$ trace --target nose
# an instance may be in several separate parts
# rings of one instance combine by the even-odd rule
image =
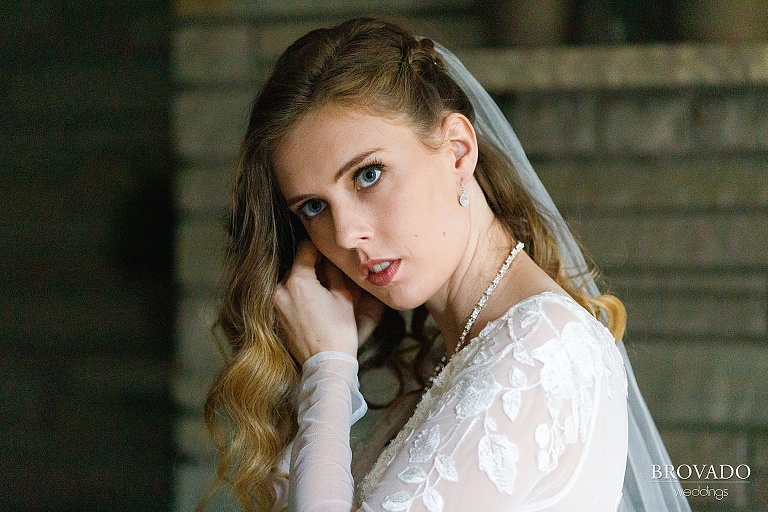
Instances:
[[[336,242],[339,247],[347,249],[353,249],[359,247],[361,243],[371,239],[373,234],[373,229],[367,217],[365,209],[358,206],[346,204],[342,207],[337,208],[333,211],[333,215],[335,235]]]

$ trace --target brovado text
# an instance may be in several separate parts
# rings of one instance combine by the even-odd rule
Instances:
[[[751,468],[746,464],[742,464],[735,466],[728,464],[712,465],[714,464],[681,464],[676,467],[670,464],[662,465],[653,464],[652,467],[652,478],[655,480],[687,480],[692,479],[699,480],[730,481],[734,479],[745,481],[751,476]]]

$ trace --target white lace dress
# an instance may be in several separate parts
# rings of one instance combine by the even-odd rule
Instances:
[[[517,304],[500,318],[488,324],[474,340],[452,358],[417,407],[412,417],[381,455],[373,468],[356,488],[351,475],[350,425],[366,411],[358,388],[356,359],[337,352],[322,352],[305,362],[299,400],[299,431],[292,447],[288,509],[301,511],[472,511],[614,511],[620,500],[627,454],[627,424],[626,377],[620,353],[607,329],[570,298],[548,291]]]

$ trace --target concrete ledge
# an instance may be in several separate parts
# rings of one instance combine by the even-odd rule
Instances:
[[[564,47],[552,49],[479,49],[458,51],[458,55],[477,79],[490,91],[500,94],[550,90],[555,91],[641,89],[702,87],[768,86],[768,43],[737,46],[717,44],[654,45],[603,47]]]
[[[176,350],[176,369],[212,383],[216,375],[224,363],[224,356],[219,350],[213,336],[211,329],[216,320],[218,311],[216,297],[198,296],[189,293],[178,304],[176,326],[178,343]],[[224,335],[218,331],[217,336],[222,342],[226,344]]]
[[[219,219],[223,230],[224,222],[227,218],[227,208],[229,201],[230,190],[235,177],[234,162],[230,164],[193,166],[182,168],[177,175],[175,185],[176,189],[177,207],[186,214],[204,213]],[[768,184],[766,190],[766,203],[768,203]]]
[[[763,156],[722,156],[708,157],[696,155],[686,158],[668,156],[655,159],[632,159],[625,156],[602,160],[552,159],[533,164],[537,173],[556,203],[564,214],[572,213],[582,217],[598,213],[620,216],[665,212],[671,215],[686,212],[726,212],[768,210],[768,161]],[[201,178],[186,186],[194,190]]]
[[[173,34],[174,62],[174,79],[179,84],[200,87],[228,87],[234,84],[245,84],[258,83],[271,73],[273,64],[284,50],[297,39],[313,29],[332,26],[345,20],[348,16],[327,16],[320,18],[278,20],[269,22],[261,20],[248,23],[241,21],[235,23],[215,22],[208,24],[191,24],[177,27]],[[482,43],[482,27],[479,17],[464,13],[453,13],[449,16],[444,13],[410,19],[409,24],[414,33],[427,34],[451,48],[479,47]]]
[[[572,227],[601,265],[632,268],[662,268],[719,269],[723,271],[735,271],[741,268],[764,268],[768,260],[768,216],[764,213],[728,213],[666,215],[662,214],[650,214],[633,217],[618,217],[608,214],[571,222]]]
[[[768,373],[768,347],[751,345],[727,345],[701,342],[682,344],[657,343],[627,344],[627,350],[641,390],[655,419],[667,425],[695,423],[740,426],[765,426],[768,418],[768,390],[765,386],[765,377]]]
[[[625,303],[628,313],[628,332],[625,340],[641,342],[649,339],[673,342],[680,339],[693,340],[707,340],[724,344],[736,340],[764,340],[768,330],[765,305],[767,301],[768,282],[763,273],[756,271],[745,275],[735,275],[723,273],[691,273],[686,275],[676,272],[664,273],[648,272],[640,275],[634,274],[611,278],[611,292],[617,294]]]
[[[181,20],[237,17],[239,19],[246,17],[262,18],[266,17],[326,15],[332,14],[343,15],[348,17],[365,14],[408,13],[416,13],[450,9],[469,9],[473,7],[472,0],[423,0],[416,2],[409,0],[327,0],[320,2],[305,0],[285,0],[278,2],[260,0],[245,2],[237,0],[174,0],[173,5],[177,18]]]
[[[184,161],[213,161],[230,163],[237,154],[239,144],[246,129],[250,107],[254,94],[250,87],[245,87],[226,92],[206,91],[189,91],[178,94],[173,101],[172,108],[173,128],[175,136],[176,152]]]
[[[209,287],[213,289],[219,281],[221,267],[225,254],[226,233],[222,224],[215,219],[196,220],[192,219],[184,219],[178,224],[176,243],[176,279],[183,289],[198,289],[197,285],[204,283]]]

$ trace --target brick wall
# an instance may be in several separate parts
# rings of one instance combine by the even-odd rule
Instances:
[[[176,93],[173,104],[175,146],[182,167],[175,185],[180,224],[177,233],[177,275],[181,291],[177,320],[178,346],[175,394],[182,411],[176,435],[186,462],[177,468],[177,510],[189,510],[209,478],[213,456],[201,420],[201,403],[220,360],[206,331],[216,313],[214,293],[222,251],[224,210],[233,160],[254,90],[279,52],[296,37],[315,25],[325,25],[367,9],[385,8],[411,18],[417,33],[433,35],[459,52],[472,71],[499,98],[549,190],[606,275],[607,286],[625,300],[630,316],[627,344],[640,383],[676,463],[750,464],[757,474],[752,484],[733,490],[727,501],[698,500],[695,510],[752,510],[765,501],[768,445],[767,341],[768,178],[768,123],[764,114],[768,101],[768,49],[764,44],[741,48],[722,46],[662,46],[534,50],[482,50],[481,29],[469,2],[428,2],[417,12],[406,2],[327,4],[323,8],[297,1],[294,10],[222,1],[213,6],[177,1],[177,24],[174,35]]]

